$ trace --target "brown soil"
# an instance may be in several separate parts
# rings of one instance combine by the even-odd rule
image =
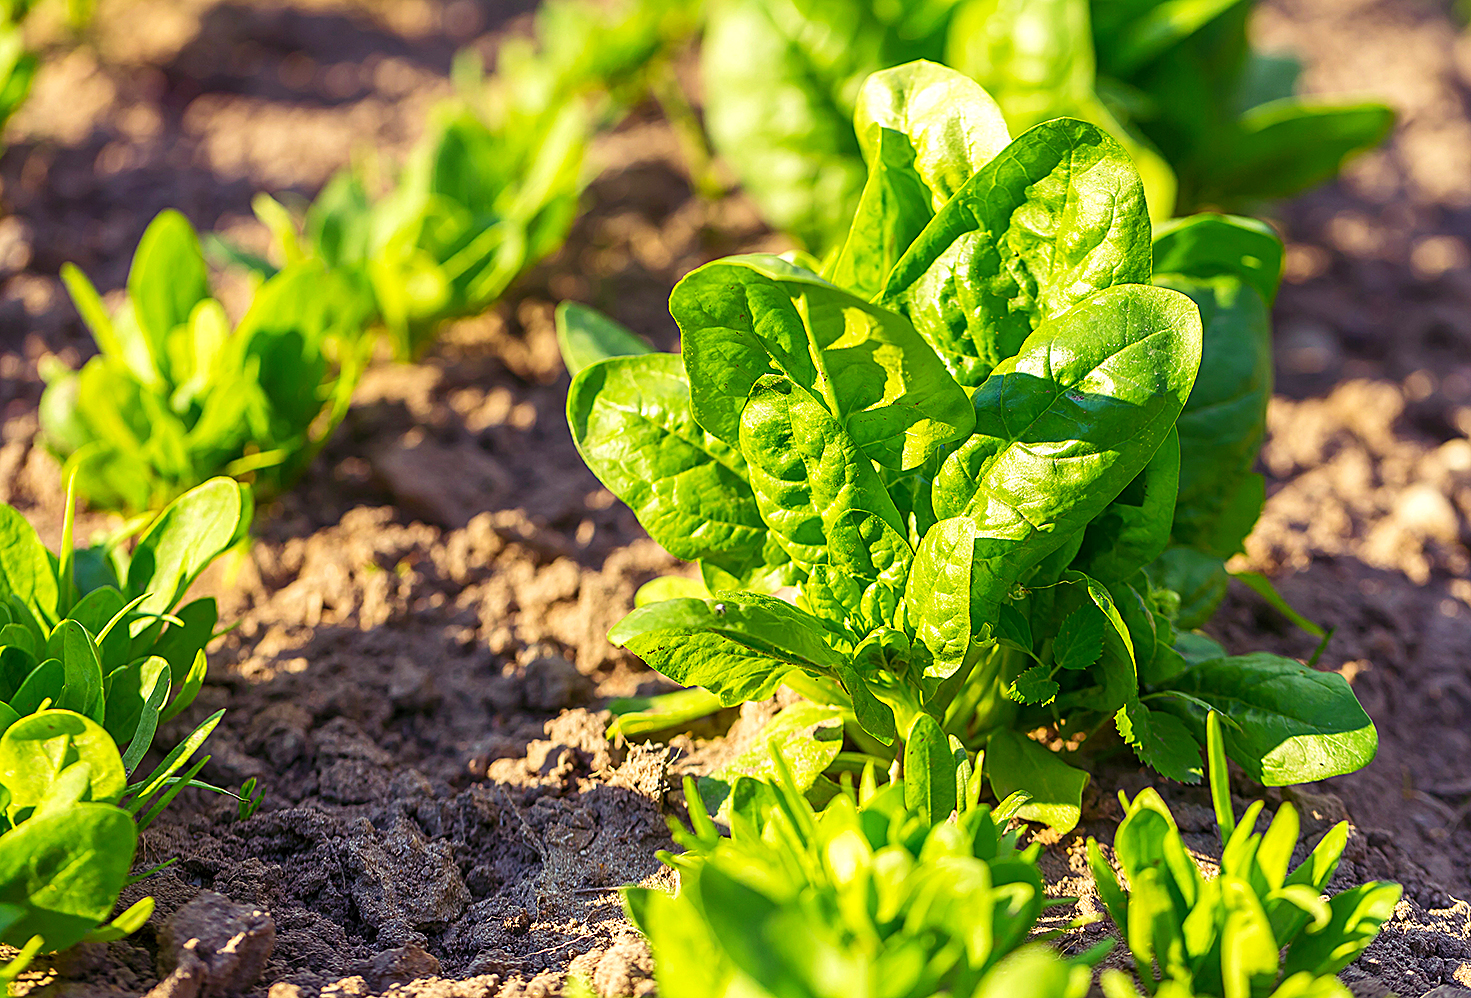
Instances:
[[[449,331],[425,365],[373,368],[345,425],[299,490],[262,514],[253,555],[206,580],[242,627],[222,641],[193,719],[226,705],[205,777],[231,785],[256,775],[268,791],[261,813],[242,823],[216,798],[186,796],[144,839],[144,860],[180,862],[135,889],[158,897],[158,915],[133,939],[73,954],[31,985],[88,994],[136,994],[155,985],[179,927],[168,919],[206,888],[275,918],[275,947],[251,993],[477,995],[555,994],[568,967],[588,975],[603,995],[646,990],[648,955],[621,918],[615,886],[663,877],[653,852],[666,845],[669,770],[709,765],[773,708],[752,708],[725,739],[650,747],[610,746],[603,737],[606,699],[664,685],[602,638],[641,582],[674,566],[577,460],[561,412],[566,385],[549,320],[555,300],[588,300],[669,348],[668,288],[693,265],[726,253],[778,245],[739,196],[708,203],[693,196],[670,131],[647,113],[599,145],[606,166],[567,250],[527,278],[495,313]],[[1384,94],[1403,114],[1394,144],[1354,166],[1342,182],[1283,208],[1290,272],[1278,306],[1279,391],[1263,461],[1272,496],[1246,555],[1308,616],[1338,630],[1321,664],[1347,674],[1380,728],[1381,755],[1366,771],[1295,792],[1312,833],[1343,812],[1358,825],[1340,879],[1391,878],[1406,884],[1406,900],[1378,943],[1346,974],[1360,995],[1419,995],[1440,984],[1471,986],[1471,570],[1471,107],[1471,47],[1440,6],[1420,0],[1273,0],[1257,23],[1263,42],[1304,54],[1312,87]],[[403,150],[444,82],[453,50],[525,28],[528,3],[412,0],[105,0],[84,45],[58,43],[0,161],[7,217],[0,221],[0,499],[18,505],[54,543],[60,519],[56,465],[34,445],[38,357],[50,350],[75,361],[91,348],[55,276],[62,261],[78,261],[105,291],[121,287],[133,245],[156,210],[179,206],[199,225],[259,244],[248,201],[255,191],[311,193],[358,149]],[[1309,655],[1314,643],[1248,593],[1234,593],[1212,629],[1230,647]],[[1095,907],[1075,836],[1048,851],[1054,889]],[[1118,811],[1111,787],[1141,788],[1143,772],[1100,773],[1084,827],[1105,840]],[[1168,790],[1207,856],[1209,813],[1198,789]],[[1079,947],[1107,931],[1100,923],[1069,941]]]

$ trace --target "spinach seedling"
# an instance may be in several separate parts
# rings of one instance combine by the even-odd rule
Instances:
[[[149,225],[134,255],[124,305],[110,315],[93,286],[76,266],[65,266],[61,274],[100,351],[77,372],[54,359],[42,370],[48,382],[40,407],[42,439],[76,477],[78,492],[94,506],[133,513],[159,508],[188,489],[221,474],[250,481],[261,499],[283,492],[307,466],[343,417],[366,358],[362,348],[360,301],[343,279],[310,260],[277,273],[258,288],[246,313],[233,332],[222,305],[211,296],[204,257],[194,229],[180,213],[165,210]]]
[[[208,565],[247,533],[250,517],[249,492],[235,481],[220,477],[192,490],[171,503],[142,532],[129,553],[116,541],[74,550],[70,512],[64,522],[62,551],[53,557],[18,511],[0,504],[0,731],[46,706],[72,711],[100,726],[122,752],[121,769],[131,775],[151,748],[158,725],[176,716],[194,701],[206,675],[205,645],[216,635],[218,612],[214,598],[205,597],[179,605],[191,584]],[[209,717],[183,741],[187,748],[154,780],[148,797],[175,784],[169,782],[220,720],[223,710]]]
[[[1011,141],[995,101],[966,77],[928,62],[873,74],[860,95],[857,131],[873,149],[868,183],[844,245],[820,275],[776,256],[731,257],[695,270],[674,289],[670,309],[682,332],[681,355],[661,354],[582,312],[563,313],[563,339],[576,372],[568,398],[569,427],[587,464],[672,555],[699,563],[701,575],[636,608],[609,636],[682,685],[704,687],[727,705],[767,697],[784,684],[828,709],[859,751],[893,759],[921,716],[987,753],[985,768],[997,797],[1027,789],[1026,816],[1071,829],[1088,775],[1074,766],[1118,736],[1146,763],[1175,780],[1197,781],[1205,710],[1216,707],[1237,723],[1227,749],[1255,778],[1272,785],[1316,779],[1364,766],[1377,749],[1377,734],[1343,678],[1268,654],[1230,656],[1180,623],[1179,565],[1217,573],[1240,524],[1214,501],[1228,487],[1253,498],[1247,454],[1260,438],[1262,327],[1238,318],[1260,318],[1276,276],[1254,225],[1217,217],[1160,237],[1177,284],[1211,306],[1213,350],[1248,349],[1243,371],[1211,371],[1206,399],[1189,409],[1206,340],[1200,306],[1186,293],[1150,283],[1155,250],[1141,182],[1127,152],[1098,127],[1071,118],[1045,122]],[[813,751],[798,769],[810,785],[826,755]],[[1196,454],[1218,449],[1232,458],[1210,466]],[[1233,415],[1210,404],[1216,396],[1241,401]],[[1051,729],[1052,749],[1021,733]],[[1182,479],[1198,494],[1177,509]]]
[[[817,813],[799,791],[779,752],[773,752],[774,783],[742,777],[736,782],[729,837],[722,837],[702,807],[692,779],[685,782],[692,830],[670,821],[683,855],[660,854],[679,874],[679,894],[625,887],[626,910],[653,947],[660,993],[675,998],[751,995],[845,996],[859,994],[914,998],[942,994],[997,998],[1080,998],[1089,989],[1089,965],[1107,953],[1107,947],[1066,962],[1040,943],[1024,945],[1047,901],[1036,861],[1041,847],[1017,848],[1017,834],[1004,830],[1017,801],[1007,801],[994,811],[955,794],[955,776],[944,812],[960,811],[956,819],[933,821],[928,810],[906,805],[906,788],[896,783],[876,789],[871,768],[855,794],[850,784]]]
[[[1115,833],[1114,853],[1129,885],[1126,892],[1094,839],[1088,839],[1088,859],[1106,910],[1129,944],[1137,975],[1148,993],[1170,998],[1259,994],[1282,998],[1347,998],[1349,991],[1334,976],[1362,953],[1392,914],[1402,892],[1398,883],[1370,882],[1325,898],[1324,891],[1338,866],[1348,835],[1348,822],[1338,822],[1295,869],[1290,862],[1298,841],[1299,820],[1292,803],[1283,802],[1265,833],[1254,831],[1264,803],[1253,802],[1238,823],[1231,804],[1220,716],[1212,712],[1207,722],[1210,785],[1223,851],[1218,877],[1208,878],[1188,852],[1169,809],[1153,789],[1145,789],[1131,801],[1119,794],[1127,815]],[[1134,984],[1122,970],[1106,970],[1101,985],[1108,998],[1138,998]]]

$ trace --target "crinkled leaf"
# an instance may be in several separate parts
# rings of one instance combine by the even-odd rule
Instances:
[[[892,469],[917,469],[944,445],[965,437],[975,422],[965,393],[947,374],[944,366],[907,320],[776,257],[754,255],[724,259],[695,270],[675,287],[669,307],[680,328],[695,418],[710,432],[732,444],[738,440],[741,414],[751,389],[763,375],[779,372],[817,397],[868,457]]]
[[[966,183],[919,236],[891,272],[879,300],[908,318],[939,354],[954,377],[966,386],[979,386],[999,363],[1017,353],[1035,329],[1101,288],[1147,280],[1150,268],[1149,221],[1140,180],[1125,150],[1098,129],[1075,119],[1047,121],[1021,136]]]
[[[987,745],[985,763],[992,791],[998,800],[1005,800],[1013,791],[1024,790],[1032,798],[1018,810],[1019,817],[1045,823],[1065,834],[1075,828],[1080,818],[1082,794],[1089,778],[1088,773],[1069,765],[1051,751],[1020,733],[1006,728],[992,733]]]

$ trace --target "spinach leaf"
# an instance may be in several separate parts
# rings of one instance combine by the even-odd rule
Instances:
[[[746,398],[762,374],[779,373],[816,395],[867,455],[884,466],[905,471],[918,468],[943,446],[964,436],[974,423],[966,395],[946,374],[943,365],[907,321],[778,258],[758,255],[721,260],[696,270],[678,284],[671,298],[671,312],[681,328],[695,418],[714,435],[735,444]]]
[[[1207,704],[1232,722],[1226,733],[1227,753],[1256,781],[1272,787],[1307,782],[1358,770],[1372,761],[1377,751],[1377,730],[1340,674],[1317,671],[1292,660],[1261,652],[1212,660],[1192,665],[1163,686],[1187,694],[1193,699],[1163,698],[1160,705],[1193,723],[1198,733],[1204,724],[1203,711],[1195,702]]]
[[[1015,354],[1029,335],[1046,320],[1062,314],[1092,292],[1115,284],[1147,281],[1150,267],[1150,225],[1138,176],[1122,147],[1096,128],[1074,119],[1048,121],[1023,134],[965,184],[918,237],[887,277],[880,301],[909,319],[943,359],[953,378],[969,388],[980,384],[997,364]]]

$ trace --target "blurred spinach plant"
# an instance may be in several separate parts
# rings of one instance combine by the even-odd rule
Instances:
[[[222,304],[211,296],[205,260],[194,229],[180,213],[165,210],[149,225],[134,255],[124,303],[112,315],[80,269],[68,264],[61,274],[100,351],[77,372],[54,359],[42,371],[48,382],[40,407],[42,439],[74,475],[78,492],[93,506],[135,514],[159,508],[187,490],[221,474],[248,480],[260,501],[286,490],[310,463],[344,415],[366,359],[360,332],[365,316],[354,289],[318,261],[304,261],[285,268],[256,289],[247,312],[233,332]]]

